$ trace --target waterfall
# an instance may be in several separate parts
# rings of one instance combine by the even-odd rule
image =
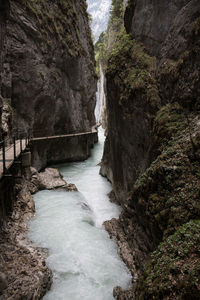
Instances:
[[[104,114],[106,105],[106,100],[104,88],[104,75],[101,64],[100,66],[100,77],[97,84],[97,91],[96,96],[97,102],[96,100],[95,115],[97,124],[101,124],[104,118]]]

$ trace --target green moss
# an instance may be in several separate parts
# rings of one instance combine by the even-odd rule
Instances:
[[[108,60],[108,57],[113,45],[117,39],[118,38],[118,34],[123,26],[124,6],[121,0],[112,0],[112,3],[110,13],[109,23],[106,32],[102,32],[102,33],[99,38],[99,39],[95,45],[95,56],[97,64],[97,74],[99,77],[100,73],[100,64],[103,69],[104,73],[106,72]]]
[[[162,148],[165,147],[168,142],[179,132],[184,129],[187,125],[187,121],[183,107],[182,107],[177,103],[173,103],[162,107],[159,112],[158,112],[154,121],[154,129],[153,127],[155,141],[158,147]]]
[[[156,143],[160,150],[160,154],[157,158],[146,171],[145,173],[140,176],[134,185],[130,198],[130,206],[132,202],[138,208],[142,207],[142,212],[144,216],[148,216],[148,222],[158,229],[165,239],[169,235],[174,233],[178,227],[191,219],[200,218],[199,204],[200,188],[200,161],[198,153],[200,146],[198,131],[197,121],[192,114],[188,118],[191,126],[189,126],[183,109],[178,103],[173,104],[169,104],[162,108],[156,115],[154,127],[154,134],[156,137]],[[190,140],[191,132],[196,132],[193,136],[193,141]]]
[[[51,35],[55,36],[58,41],[62,46],[64,51],[66,49],[71,56],[77,56],[83,53],[83,49],[81,45],[80,40],[78,24],[78,18],[77,13],[74,9],[73,3],[69,1],[59,0],[49,5],[46,0],[23,0],[23,3],[26,9],[36,17],[41,33],[46,40],[48,45],[52,45],[47,41],[51,40]]]
[[[3,106],[7,106],[6,107],[9,113],[9,118],[12,119],[13,115],[13,110],[12,106],[7,102],[9,101],[4,100],[3,102]]]
[[[107,65],[107,51],[106,47],[107,39],[107,33],[103,31],[99,37],[98,41],[96,43],[94,48],[95,50],[96,69],[97,76],[99,77],[100,75],[100,64],[104,71],[105,72]]]
[[[200,287],[200,234],[199,236],[200,228],[200,220],[196,221],[192,220],[191,221],[178,228],[177,231],[166,239],[151,256],[151,261],[145,272],[140,278],[138,282],[136,299],[199,299],[200,295],[199,285]]]
[[[176,82],[178,78],[180,75],[181,68],[185,61],[188,59],[189,55],[189,51],[185,51],[179,58],[178,60],[166,59],[164,63],[162,65],[160,69],[160,74],[161,78],[166,77],[172,81],[172,82]]]
[[[118,32],[123,24],[123,20],[124,10],[123,1],[119,0],[112,0],[112,2],[109,21],[108,27],[108,31],[113,31]]]
[[[200,32],[200,16],[199,19],[198,17],[192,25],[193,33],[197,36],[199,36]]]
[[[175,81],[178,78],[179,74],[177,69],[177,65],[176,61],[175,61],[171,59],[167,59],[162,65],[162,66],[160,70],[160,76],[164,77],[162,76],[169,77],[169,75],[171,79]]]
[[[107,76],[109,76],[109,78],[113,78],[114,82],[118,85],[120,89],[119,102],[121,104],[129,99],[133,98],[137,98],[138,91],[140,99],[142,98],[151,105],[158,108],[160,101],[157,85],[154,74],[155,74],[155,59],[147,54],[145,50],[143,45],[139,43],[134,40],[126,33],[123,27],[118,35],[109,57],[108,60]]]

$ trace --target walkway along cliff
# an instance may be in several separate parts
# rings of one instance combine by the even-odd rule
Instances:
[[[0,6],[0,44],[1,52],[0,71],[1,75],[0,84],[0,136],[8,141],[8,146],[11,142],[16,131],[22,132],[26,135],[31,133],[32,137],[52,137],[78,133],[90,132],[95,124],[94,110],[96,101],[96,78],[93,46],[89,27],[86,1],[74,2],[60,0],[53,3],[49,1],[12,1],[2,0]],[[55,138],[52,142],[48,139],[43,143],[40,139],[32,143],[32,164],[38,169],[44,168],[48,163],[66,160],[66,143],[59,148]],[[68,155],[77,159],[87,158],[90,139],[85,137],[72,139],[68,146]],[[61,144],[65,141],[63,137]]]
[[[101,173],[111,181],[113,186],[112,198],[122,205],[123,211],[119,219],[106,222],[105,226],[118,242],[120,253],[133,273],[133,288],[129,291],[123,291],[118,287],[115,291],[116,299],[200,299],[200,252],[199,241],[200,217],[199,178],[200,162],[199,152],[200,148],[199,141],[200,119],[199,115],[200,83],[200,4],[198,0],[175,1],[145,1],[129,0],[125,10],[121,1],[113,0],[110,22],[105,35],[104,56],[107,60],[107,65],[105,70],[107,102],[107,135],[101,169]]]
[[[86,0],[76,1],[57,0],[57,1],[2,0],[0,4],[0,126],[0,138],[7,141],[5,145],[6,149],[11,148],[11,158],[7,156],[6,167],[8,166],[0,180],[0,204],[1,233],[0,240],[0,294],[4,300],[14,296],[14,299],[41,299],[51,285],[51,273],[47,268],[44,260],[47,254],[44,250],[34,248],[24,237],[27,229],[27,222],[34,213],[34,202],[31,194],[37,190],[30,182],[32,177],[36,176],[38,170],[45,168],[48,164],[66,161],[86,159],[90,153],[90,148],[97,140],[97,131],[92,129],[95,125],[94,109],[96,102],[96,87],[97,79],[95,68],[94,52],[87,10]],[[24,145],[14,160],[13,137],[16,131],[21,132],[27,136],[31,132],[31,140],[25,149]],[[1,159],[3,164],[3,152],[1,152]],[[24,156],[28,157],[24,165]],[[37,169],[30,169],[30,165]],[[57,174],[55,178],[61,176]]]
[[[114,187],[111,197],[121,205],[123,210],[118,220],[105,221],[105,227],[116,240],[119,247],[119,252],[133,275],[132,287],[125,291],[118,287],[114,288],[114,295],[117,300],[183,299],[200,299],[200,151],[200,84],[200,0],[165,0],[161,1],[127,0],[113,0],[110,20],[107,32],[101,38],[101,55],[106,99],[106,127],[107,135],[101,167],[101,174],[109,179]],[[32,145],[16,160],[12,170],[3,179],[9,181],[1,203],[2,211],[0,216],[3,224],[0,234],[0,294],[2,299],[41,299],[50,287],[52,275],[45,262],[47,251],[34,247],[24,238],[27,228],[27,221],[34,215],[34,204],[32,194],[45,186],[37,172],[50,163],[75,159],[83,159],[89,155],[89,146],[93,144],[91,128],[95,125],[94,109],[97,77],[95,70],[94,52],[85,0],[76,1],[62,0],[53,1],[47,0],[1,0],[0,5],[0,138],[9,140],[6,146],[13,145],[13,134],[16,129],[25,133],[32,132]],[[32,163],[36,168],[31,168],[26,164],[21,168],[22,156],[32,150]],[[51,178],[52,182],[59,180],[59,188],[70,189],[56,171]],[[8,190],[11,201],[7,201]]]

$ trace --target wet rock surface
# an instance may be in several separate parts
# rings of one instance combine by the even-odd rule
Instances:
[[[31,175],[30,188],[32,193],[35,193],[40,190],[49,189],[47,190],[56,189],[63,189],[67,191],[77,191],[77,189],[75,185],[71,183],[68,184],[63,178],[63,177],[57,168],[47,168],[42,172],[37,172],[37,170],[31,167]]]
[[[116,240],[118,247],[118,251],[123,260],[126,264],[134,277],[133,280],[136,280],[137,276],[132,251],[129,246],[128,241],[127,243],[126,237],[118,221],[118,220],[113,218],[112,220],[106,221],[104,223],[105,228],[108,232],[111,238],[113,238]]]
[[[3,300],[14,299],[12,300],[32,299],[36,300],[42,298],[50,288],[52,281],[52,273],[47,267],[45,261],[48,255],[48,250],[37,247],[27,238],[28,222],[34,215],[35,211],[35,207],[34,200],[32,195],[40,190],[49,189],[63,189],[66,191],[77,191],[75,184],[67,184],[60,173],[57,168],[48,168],[39,173],[32,167],[26,170],[26,180],[24,177],[15,187],[17,197],[13,203],[12,214],[5,220],[4,224],[0,230],[0,299]]]
[[[119,286],[115,287],[113,291],[113,297],[114,295],[115,299],[120,300],[134,300],[135,298],[133,294],[132,289],[128,290],[124,290],[120,287]]]
[[[50,270],[46,266],[45,259],[49,253],[45,250],[34,246],[26,237],[27,227],[27,223],[34,214],[34,202],[28,187],[28,183],[25,181],[22,183],[17,185],[18,195],[16,203],[14,205],[14,209],[12,215],[7,220],[7,221],[1,229],[0,240],[0,264],[1,268],[0,279],[0,299],[5,300],[11,299],[15,300],[28,299],[41,299],[50,288],[52,280],[52,275]]]

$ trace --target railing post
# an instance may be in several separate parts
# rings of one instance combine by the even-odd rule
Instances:
[[[22,151],[22,140],[20,136],[20,154]]]
[[[3,140],[2,148],[3,160],[3,174],[7,173],[6,172],[6,164],[5,149],[5,140]]]
[[[16,158],[16,139],[14,135],[13,142],[14,156],[14,161]]]

